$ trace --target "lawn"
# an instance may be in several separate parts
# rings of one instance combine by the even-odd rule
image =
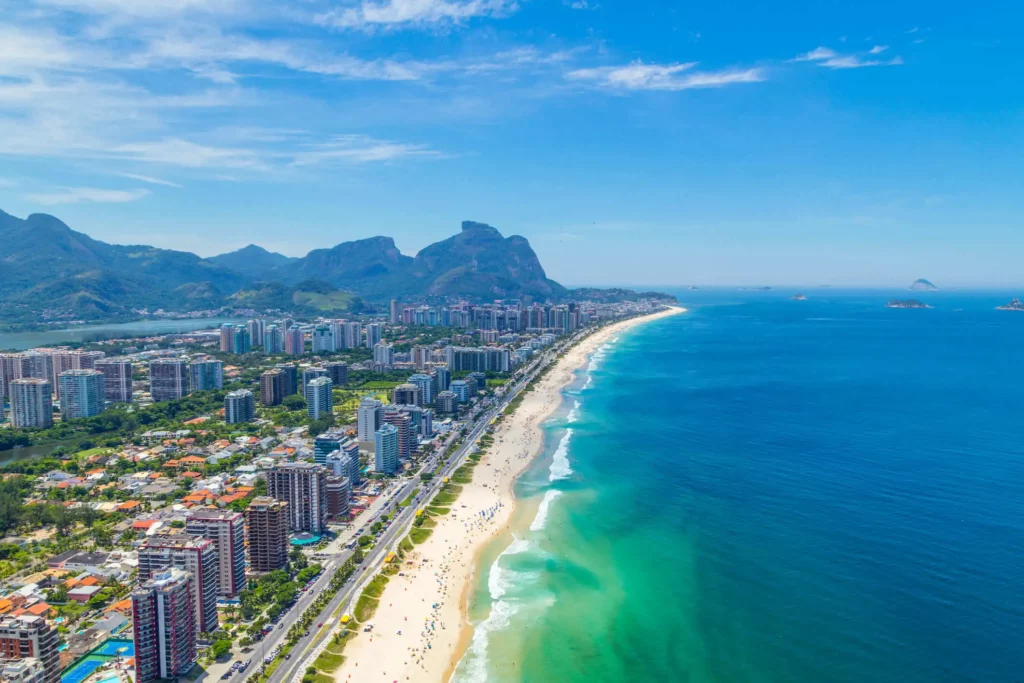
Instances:
[[[409,537],[414,544],[421,544],[427,540],[432,533],[432,529],[416,528],[410,532]]]
[[[390,390],[402,383],[397,381],[373,380],[364,383],[357,388],[361,390]]]

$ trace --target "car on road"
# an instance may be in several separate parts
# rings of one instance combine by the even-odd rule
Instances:
[[[323,626],[323,622],[319,622],[317,626],[317,628],[321,628]]]

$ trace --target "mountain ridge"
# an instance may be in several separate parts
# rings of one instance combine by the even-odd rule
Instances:
[[[113,245],[76,231],[52,215],[35,213],[22,220],[0,210],[0,320],[36,321],[40,318],[121,317],[132,315],[134,309],[195,310],[231,306],[274,304],[277,309],[291,305],[296,312],[338,313],[365,309],[365,299],[382,303],[389,299],[458,297],[476,300],[511,298],[532,301],[552,301],[571,295],[571,291],[549,278],[525,236],[505,235],[489,224],[465,220],[457,234],[429,245],[414,256],[403,255],[391,237],[377,236],[342,242],[330,248],[314,249],[302,258],[280,255],[254,244],[206,259],[189,252],[139,245]]]

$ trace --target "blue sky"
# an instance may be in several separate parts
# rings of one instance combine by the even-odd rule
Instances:
[[[920,276],[950,286],[1023,285],[1024,202],[1021,28],[1024,11],[1015,2],[764,2],[696,3],[596,0],[0,0],[0,208],[16,215],[47,211],[101,240],[187,249],[206,256],[254,243],[291,255],[374,234],[391,235],[406,254],[453,233],[466,218],[529,237],[550,275],[564,283],[902,285]]]

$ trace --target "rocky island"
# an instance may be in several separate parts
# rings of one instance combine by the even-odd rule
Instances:
[[[1002,306],[998,306],[996,310],[1005,311],[1024,311],[1024,303],[1019,298],[1015,297],[1007,304]]]
[[[887,303],[887,308],[908,309],[928,309],[933,307],[921,301],[913,299],[908,300],[892,300]]]
[[[801,293],[798,293],[789,298],[791,299],[789,300],[800,301],[805,301],[808,299],[805,295]]]
[[[917,279],[910,285],[909,289],[912,291],[937,291],[938,287],[926,279]]]

